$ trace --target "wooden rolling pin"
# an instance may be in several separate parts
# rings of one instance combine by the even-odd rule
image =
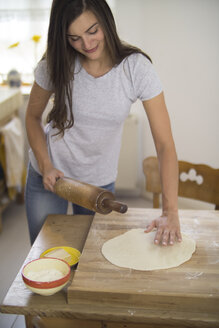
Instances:
[[[73,203],[81,206],[98,213],[104,214],[108,214],[113,210],[121,213],[125,213],[128,209],[127,205],[116,201],[113,193],[105,189],[101,188],[76,180],[69,178],[64,177],[57,180],[54,189],[55,193],[59,196]]]

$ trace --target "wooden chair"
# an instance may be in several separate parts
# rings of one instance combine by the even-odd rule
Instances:
[[[178,196],[189,198],[215,204],[215,209],[219,210],[219,169],[215,169],[209,166],[202,164],[195,164],[183,161],[179,161],[179,185]],[[144,159],[143,164],[143,169],[146,179],[146,190],[153,193],[153,208],[159,208],[159,196],[161,193],[161,188],[159,172],[158,163],[157,157],[149,157]]]

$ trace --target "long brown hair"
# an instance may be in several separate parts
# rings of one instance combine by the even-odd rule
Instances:
[[[74,75],[74,68],[77,52],[69,43],[66,36],[69,25],[86,10],[90,10],[96,17],[103,30],[105,37],[106,46],[113,64],[113,66],[118,65],[126,57],[133,53],[141,53],[151,61],[150,57],[138,48],[127,44],[121,41],[117,33],[115,21],[110,8],[105,0],[53,0],[50,17],[47,44],[47,49],[44,58],[46,58],[51,81],[53,85],[54,97],[54,104],[52,109],[47,118],[47,122],[53,122],[53,127],[58,129],[58,134],[63,135],[65,130],[71,128],[74,123],[74,119],[72,107],[72,86]]]

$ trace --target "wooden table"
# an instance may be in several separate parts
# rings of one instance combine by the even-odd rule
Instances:
[[[76,273],[72,272],[72,280],[66,288],[53,296],[45,297],[34,294],[25,287],[19,271],[1,306],[1,312],[26,315],[27,327],[44,327],[99,328],[178,327],[219,327],[219,211],[199,211],[185,210],[180,212],[182,231],[196,239],[197,249],[191,260],[177,268],[147,272],[143,272],[116,267],[109,263],[101,254],[101,246],[104,241],[131,228],[144,227],[147,223],[160,214],[160,210],[150,209],[129,209],[127,213],[122,215],[115,212],[105,216],[96,214],[92,223],[92,217],[80,216],[49,216],[33,246],[25,262],[38,258],[42,251],[49,247],[65,245],[75,247],[83,251]]]

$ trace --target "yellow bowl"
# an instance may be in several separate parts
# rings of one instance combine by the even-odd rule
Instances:
[[[35,293],[46,296],[52,295],[61,290],[68,282],[70,277],[71,271],[70,267],[68,263],[60,259],[50,258],[40,258],[42,259],[37,259],[29,262],[23,267],[22,272],[22,276],[24,283],[29,289]]]
[[[55,250],[62,249],[63,249],[68,253],[71,255],[71,259],[65,261],[71,266],[72,266],[78,263],[79,259],[81,254],[80,251],[72,247],[64,246],[58,246],[45,250],[40,256],[40,258],[44,258],[46,254],[47,255],[46,257],[48,258],[49,253]],[[54,257],[52,254],[51,257]]]

